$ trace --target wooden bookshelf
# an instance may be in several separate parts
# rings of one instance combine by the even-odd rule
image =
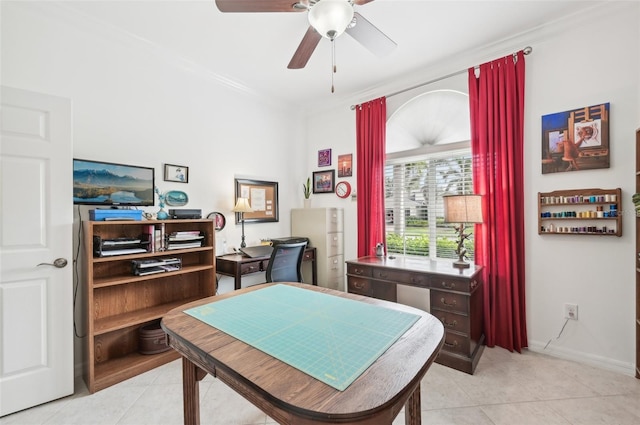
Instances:
[[[87,221],[83,223],[84,234],[85,278],[87,324],[85,380],[90,392],[95,392],[179,358],[174,349],[156,354],[139,354],[139,328],[162,318],[169,310],[198,299],[215,295],[216,291],[215,266],[215,234],[213,220],[205,219],[189,220],[138,221]],[[145,233],[150,225],[154,227],[164,225],[165,234],[188,231],[201,231],[204,235],[201,247],[101,257],[95,256],[93,247],[95,235],[102,239],[135,238]],[[159,258],[164,257],[180,257],[182,269],[137,277],[132,270],[132,260]]]

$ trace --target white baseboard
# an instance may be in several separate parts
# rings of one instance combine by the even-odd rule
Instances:
[[[635,365],[632,363],[627,363],[599,356],[584,353],[560,347],[549,346],[545,349],[546,343],[532,341],[528,341],[528,349],[531,351],[563,359],[581,363],[631,376],[635,376]]]

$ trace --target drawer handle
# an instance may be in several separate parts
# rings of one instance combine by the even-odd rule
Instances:
[[[385,273],[380,272],[379,275],[380,278],[383,278],[385,279],[389,276]]]
[[[448,327],[453,328],[457,327],[457,322],[455,319],[453,322],[447,323],[445,318],[444,317],[440,319],[444,325]]]
[[[422,283],[422,279],[420,277],[416,277],[418,278],[412,276],[411,279],[411,283],[417,284],[418,283]]]
[[[470,288],[473,289],[478,285],[478,281],[474,279],[470,284]]]
[[[356,289],[363,289],[365,285],[363,282],[354,282],[353,285]]]
[[[456,305],[456,300],[452,300],[454,301],[451,303],[447,303],[444,297],[442,297],[440,301],[441,301],[442,304],[448,307],[455,307]]]
[[[449,286],[446,281],[442,281],[441,283],[443,288],[453,290],[455,287],[455,283],[452,282]]]
[[[458,341],[456,340],[455,339],[453,343],[448,343],[445,339],[444,345],[448,347],[454,348],[458,346]]]

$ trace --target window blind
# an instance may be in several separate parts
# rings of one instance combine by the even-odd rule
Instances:
[[[387,160],[385,167],[385,199],[386,239],[388,252],[406,255],[423,256],[433,259],[453,259],[458,258],[456,254],[456,233],[454,227],[459,223],[444,223],[443,195],[473,193],[471,148],[459,149],[428,154],[421,157]],[[469,258],[473,261],[473,235],[465,244]],[[468,226],[469,232],[473,232],[473,226]]]

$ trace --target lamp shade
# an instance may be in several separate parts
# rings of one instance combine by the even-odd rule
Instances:
[[[443,196],[444,204],[444,208],[445,222],[458,223],[483,223],[482,208],[482,199],[481,195],[450,195],[448,196]]]
[[[354,14],[353,7],[349,1],[345,0],[320,0],[309,9],[308,16],[308,20],[311,26],[317,30],[322,36],[332,40],[336,38],[343,33],[353,18]]]
[[[240,197],[239,199],[238,197],[236,204],[233,209],[232,211],[235,212],[243,213],[248,212],[252,212],[254,211],[251,207],[248,199]]]

